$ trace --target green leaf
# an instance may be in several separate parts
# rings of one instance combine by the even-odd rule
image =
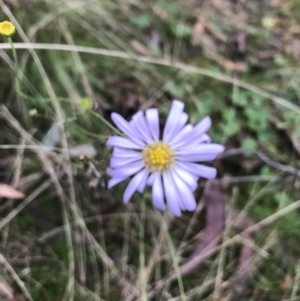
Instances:
[[[166,88],[168,89],[170,93],[178,97],[182,97],[184,95],[186,88],[185,82],[175,82],[172,80],[168,80],[166,84]]]
[[[176,37],[181,38],[187,38],[191,36],[192,34],[192,29],[186,25],[180,23],[173,26],[172,27],[172,31]]]
[[[266,166],[263,166],[261,169],[260,174],[265,176],[272,175],[273,175],[272,170],[271,171],[270,167]]]
[[[224,131],[224,132],[226,136],[232,136],[238,133],[240,129],[240,126],[236,118],[236,111],[232,109],[230,110],[225,110],[223,116],[225,120]]]
[[[203,109],[204,113],[210,115],[215,109],[215,102],[213,100],[209,99],[205,99],[201,101],[201,105]]]
[[[244,112],[248,120],[247,124],[249,127],[251,129],[255,131],[261,131],[266,129],[268,124],[269,114],[268,112],[262,109],[254,109],[250,107],[247,107]]]
[[[257,148],[257,141],[255,139],[251,138],[247,138],[243,140],[241,146],[242,148],[250,150],[256,150]]]
[[[248,102],[247,97],[248,97],[247,93],[241,92],[237,93],[233,93],[232,102],[237,105],[240,106],[244,107],[246,106]]]
[[[280,67],[284,67],[288,65],[288,61],[287,58],[279,54],[277,55],[275,55],[274,59],[274,63],[278,66]]]
[[[145,14],[142,14],[138,16],[132,19],[131,18],[131,23],[132,23],[138,27],[142,29],[144,29],[150,26],[150,19],[149,15]]]
[[[282,208],[290,204],[291,202],[290,198],[289,198],[285,192],[277,192],[279,193],[275,193],[274,198],[276,202],[280,205],[280,208]]]

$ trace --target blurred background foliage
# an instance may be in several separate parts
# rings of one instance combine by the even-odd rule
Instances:
[[[299,193],[300,115],[299,99],[300,91],[300,25],[299,21],[300,5],[298,0],[243,1],[202,0],[154,0],[150,1],[68,0],[0,0],[0,21],[10,20],[17,26],[17,32],[12,38],[18,49],[18,43],[43,43],[42,49],[28,50],[28,45],[17,50],[19,68],[16,76],[12,52],[0,43],[0,101],[2,105],[0,119],[0,145],[30,145],[39,141],[46,145],[62,141],[68,142],[70,148],[82,147],[80,152],[69,160],[58,149],[44,156],[32,149],[7,147],[0,148],[0,181],[12,185],[29,196],[36,193],[24,208],[18,212],[21,201],[0,200],[1,232],[0,250],[3,257],[0,262],[5,267],[0,273],[0,293],[5,300],[275,300],[300,300],[299,283],[299,255],[300,222],[298,208],[249,236],[238,235],[249,227],[299,200]],[[209,133],[214,142],[225,144],[227,151],[215,164],[219,171],[228,216],[242,211],[248,223],[246,227],[226,224],[220,250],[187,275],[170,280],[170,275],[195,251],[206,225],[203,194],[204,181],[200,181],[198,190],[199,208],[195,214],[186,213],[179,219],[161,215],[151,207],[149,190],[144,196],[136,195],[126,208],[122,202],[123,183],[109,192],[106,188],[107,176],[104,171],[109,163],[109,152],[104,143],[112,132],[100,116],[110,122],[110,113],[116,111],[128,119],[139,109],[159,107],[162,126],[168,113],[171,99],[183,99],[193,125],[209,114],[214,122]],[[56,122],[63,120],[65,133],[54,135]],[[146,217],[140,205],[142,197],[147,202]],[[143,268],[143,260],[154,265],[148,270]],[[1,43],[7,43],[7,38],[1,37]],[[239,238],[227,244],[234,237]]]

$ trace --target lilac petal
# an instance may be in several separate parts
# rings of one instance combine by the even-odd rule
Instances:
[[[179,187],[175,186],[174,190],[175,189],[176,190],[177,198],[179,200],[177,200],[181,211],[186,211],[187,209],[187,208],[183,199],[181,195],[181,192],[179,191]],[[174,185],[176,185],[174,179],[173,181]]]
[[[181,211],[183,211],[187,210],[187,208],[184,201],[183,200],[180,193],[178,185],[177,186],[176,182],[174,178],[174,174],[176,176],[174,172],[171,172],[170,175],[170,182],[172,182],[172,184],[170,184],[176,192],[177,201]]]
[[[199,141],[196,142],[199,143],[211,143],[211,139],[210,136],[206,135],[208,134],[203,134],[199,140]]]
[[[224,146],[217,144],[202,144],[197,146],[193,145],[192,144],[189,148],[187,145],[184,149],[177,150],[176,152],[176,156],[178,161],[200,162],[210,161],[213,160],[217,157],[219,153],[224,151]]]
[[[122,148],[116,147],[114,147],[112,154],[112,156],[120,158],[134,158],[132,157],[142,156],[142,152],[140,151],[136,151]]]
[[[155,172],[151,173],[147,180],[147,183],[145,183],[149,186],[153,186],[155,177],[155,173],[153,173]]]
[[[129,124],[133,131],[135,132],[137,136],[141,141],[145,141],[145,140],[142,134],[141,134],[139,129],[138,128],[136,119],[139,118],[140,115],[143,115],[143,112],[141,111],[139,111],[133,115],[131,121],[130,119]]]
[[[193,145],[193,147],[192,147],[189,145],[186,146],[182,148],[178,148],[176,151],[176,155],[192,155],[190,156],[198,155],[212,154],[211,153],[217,154],[223,152],[225,148],[224,147],[223,145],[219,144],[215,144],[209,143],[211,144],[207,144]]]
[[[152,200],[154,207],[162,211],[164,211],[166,210],[166,206],[164,200],[164,194],[162,182],[160,173],[155,173],[154,177],[154,181],[152,189]]]
[[[177,117],[178,121],[172,133],[169,138],[169,143],[172,143],[173,140],[176,139],[176,138],[178,134],[182,129],[186,123],[188,119],[188,114],[184,112],[183,112],[178,116]]]
[[[138,192],[143,193],[146,185],[149,173],[149,171],[145,169],[144,177],[142,179],[137,189]]]
[[[178,100],[174,100],[172,103],[171,109],[167,118],[163,134],[163,141],[168,142],[169,142],[180,118],[177,117],[180,116],[182,112],[184,107],[184,103]]]
[[[209,116],[207,116],[203,118],[194,128],[195,132],[197,132],[197,135],[205,133],[211,126],[211,120]]]
[[[194,174],[180,167],[180,166],[177,162],[177,166],[172,170],[172,173],[174,173],[183,181],[194,191],[197,187],[198,186],[197,183],[198,177]]]
[[[130,125],[122,116],[116,113],[112,113],[111,116],[112,119],[118,128],[124,133],[132,140],[136,143],[141,146],[144,146],[145,144],[140,138],[139,140],[139,135],[137,134],[135,129],[132,127]]]
[[[201,135],[199,138],[195,139],[192,143],[191,141],[191,145],[198,145],[204,143],[211,143],[211,138],[206,134]],[[185,147],[185,145],[181,146],[184,147]]]
[[[194,211],[196,208],[196,202],[193,194],[191,189],[188,187],[184,181],[174,173],[172,173],[173,179],[175,183],[175,185],[180,195],[181,200],[184,204],[185,208],[189,211]]]
[[[143,116],[143,112],[142,111],[138,111],[132,116],[132,120],[128,123],[132,123],[131,122],[142,114]]]
[[[114,147],[113,150],[112,155],[114,155],[123,154],[125,150],[131,152],[133,151],[129,150],[117,147]]]
[[[174,137],[170,143],[172,147],[176,149],[178,144],[179,145],[181,144],[181,140],[183,136],[184,138],[186,134],[187,136],[187,134],[192,132],[193,128],[193,126],[189,124],[185,126],[184,126],[182,130]]]
[[[136,191],[138,187],[143,179],[146,172],[148,172],[148,171],[144,169],[138,173],[132,178],[127,187],[124,193],[123,198],[124,204],[127,204],[135,191]]]
[[[142,159],[142,155],[140,153],[139,156],[127,157],[121,157],[112,156],[110,162],[110,167],[115,168],[121,167],[128,164]]]
[[[152,108],[151,109],[147,109],[145,113],[146,113],[146,117],[150,131],[154,140],[157,141],[159,140],[159,118],[158,109]]]
[[[108,182],[108,188],[110,189],[114,186],[125,180],[127,177],[124,177],[120,178],[111,178]]]
[[[179,117],[178,127],[176,128],[177,132],[176,134],[182,129],[187,122],[187,121],[189,117],[189,115],[187,113],[183,112],[182,111],[180,118]]]
[[[132,121],[131,125],[139,134],[146,143],[150,143],[153,142],[153,139],[151,134],[143,112],[140,111],[134,115]]]
[[[189,162],[202,162],[211,161],[215,159],[218,155],[217,153],[209,153],[207,154],[189,155],[179,155],[176,157],[178,161]]]
[[[130,163],[119,168],[113,169],[107,169],[108,174],[113,177],[120,178],[128,176],[126,177],[128,177],[136,173],[143,168],[144,168],[144,165],[142,161],[138,161],[136,162]]]
[[[172,185],[173,183],[171,176],[169,172],[167,172],[163,174],[163,181],[164,189],[166,197],[168,207],[172,213],[176,216],[181,216],[181,212],[179,204],[180,200],[178,198],[178,194],[177,194],[174,186]]]
[[[186,144],[189,144],[194,141],[198,139],[197,138],[202,136],[210,127],[211,125],[211,120],[208,116],[206,117],[194,127],[192,131],[188,132],[183,135],[182,136],[176,145],[176,147],[179,147]]]
[[[139,145],[132,141],[127,138],[116,136],[112,136],[107,140],[106,145],[110,145],[111,146],[124,148],[135,149],[143,149],[143,146]]]
[[[186,162],[178,162],[177,164],[183,169],[200,177],[210,179],[214,179],[216,176],[217,172],[216,168],[211,167],[194,163]]]

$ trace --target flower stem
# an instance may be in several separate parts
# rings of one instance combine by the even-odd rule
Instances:
[[[11,46],[13,57],[15,63],[15,67],[16,83],[16,90],[19,94],[19,68],[17,56],[16,50],[15,48],[12,40],[11,37],[8,37],[8,40]]]
[[[123,136],[125,135],[121,132],[107,121],[104,117],[99,114],[98,114],[92,110],[89,110],[90,113],[94,116],[101,120],[101,122],[102,122],[111,129],[117,134]]]
[[[8,42],[10,43],[12,51],[13,57],[15,64],[16,83],[16,90],[19,95],[27,97],[20,91],[19,78],[19,68],[16,50],[15,48],[12,40],[11,37],[8,37]],[[101,120],[102,124],[103,123],[111,129],[117,134],[123,136],[125,135],[107,121],[104,117],[98,114],[91,110],[89,110],[90,113]]]
[[[142,197],[141,206],[141,214],[140,227],[139,240],[140,244],[139,249],[140,249],[139,253],[140,265],[140,273],[141,293],[141,301],[147,301],[147,292],[146,283],[147,285],[145,266],[145,216],[146,204],[146,200],[145,196]]]
[[[177,278],[179,290],[180,291],[181,299],[183,301],[187,301],[182,278],[178,261],[178,257],[176,253],[175,247],[172,240],[171,236],[168,229],[167,224],[163,216],[160,214],[162,224],[164,228],[164,232],[166,236],[167,241],[170,252],[170,254],[172,258],[173,264]]]

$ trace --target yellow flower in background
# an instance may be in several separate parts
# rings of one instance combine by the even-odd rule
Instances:
[[[80,101],[80,105],[84,110],[88,110],[92,109],[93,105],[93,101],[90,98],[86,97],[84,99],[83,97]]]
[[[0,22],[0,34],[8,37],[12,35],[15,31],[15,27],[12,22],[8,21],[2,21],[4,22]]]
[[[30,116],[34,116],[38,114],[38,113],[37,109],[33,108],[35,109],[32,109],[28,111],[29,115]]]
[[[267,16],[262,19],[262,24],[265,28],[270,29],[274,28],[276,26],[277,22],[278,21],[274,18],[270,16]]]

